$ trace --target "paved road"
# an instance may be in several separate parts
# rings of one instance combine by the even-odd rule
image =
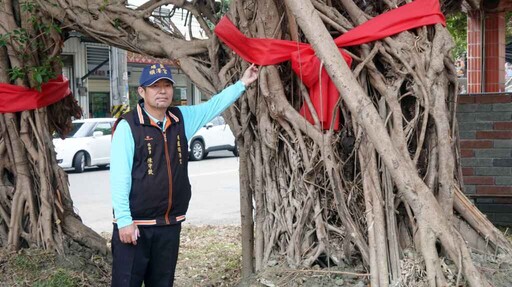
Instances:
[[[239,187],[238,158],[233,156],[231,152],[214,152],[202,161],[189,163],[189,175],[192,187],[192,197],[187,216],[187,223],[197,225],[209,224],[214,225],[240,224],[239,206]],[[98,232],[110,232],[112,228],[112,210],[110,193],[109,170],[100,170],[96,168],[91,168],[80,174],[69,172],[70,190],[76,211],[81,217],[85,224]]]

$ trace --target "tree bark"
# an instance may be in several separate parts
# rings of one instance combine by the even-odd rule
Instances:
[[[77,234],[77,230],[85,227],[73,210],[73,204],[69,194],[67,176],[57,164],[52,139],[52,131],[58,131],[62,135],[69,130],[72,116],[80,117],[81,111],[73,97],[70,95],[63,100],[51,106],[28,111],[0,114],[0,179],[2,183],[0,190],[0,245],[11,250],[17,250],[24,247],[38,247],[59,252],[70,252],[68,240],[87,247],[93,251],[104,255],[108,253],[106,241],[95,232],[89,229]],[[56,55],[60,54],[62,48],[63,36],[58,33],[52,23],[33,3],[7,0],[0,3],[0,36],[5,42],[0,48],[0,79],[5,83],[11,83],[39,90],[42,83],[38,81],[38,77],[61,74],[61,68]],[[14,71],[18,71],[16,77]]]

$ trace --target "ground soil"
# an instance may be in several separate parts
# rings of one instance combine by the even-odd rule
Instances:
[[[258,275],[243,279],[240,278],[241,255],[240,226],[190,226],[185,224],[182,232],[180,253],[175,282],[175,287],[184,287],[237,286],[241,287],[316,286],[369,286],[367,271],[357,262],[353,266],[321,267],[315,264],[312,268],[293,269],[277,264],[284,261],[277,258],[270,261]],[[95,255],[71,254],[64,256],[37,249],[24,249],[18,252],[10,252],[0,249],[0,286],[70,287],[75,286],[110,286],[110,273],[111,259]],[[487,254],[473,254],[477,267],[486,274],[495,287],[512,287],[512,258]],[[412,251],[407,251],[402,263],[402,281],[396,286],[428,286],[424,280],[424,270],[420,257]],[[457,286],[457,270],[454,264],[448,260],[443,260],[443,268],[451,286]],[[465,281],[459,281],[458,286],[465,286]],[[109,238],[111,234],[105,233],[104,237]]]
[[[111,258],[98,256],[72,245],[72,250],[81,250],[77,253],[73,252],[64,256],[34,248],[23,249],[18,252],[9,252],[0,248],[0,287],[20,286],[55,287],[88,286],[100,287],[110,285],[111,269]],[[181,245],[175,281],[175,287],[208,286],[235,286],[240,280],[241,249],[240,234],[240,226],[191,226],[184,224],[181,237]],[[105,238],[110,239],[111,233],[102,233]]]

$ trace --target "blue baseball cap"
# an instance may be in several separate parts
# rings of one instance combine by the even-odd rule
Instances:
[[[142,72],[139,81],[140,87],[145,87],[150,86],[156,82],[161,79],[166,79],[171,81],[174,86],[175,82],[171,73],[171,69],[168,65],[158,64],[151,64],[145,67]]]

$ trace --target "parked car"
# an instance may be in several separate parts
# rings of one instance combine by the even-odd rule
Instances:
[[[188,142],[189,148],[190,159],[198,161],[207,157],[209,152],[223,150],[232,151],[235,156],[238,156],[238,148],[236,144],[234,135],[222,116],[217,116],[198,131],[193,136]]]
[[[110,154],[112,127],[116,119],[114,118],[91,118],[93,119],[76,120],[72,122],[73,127],[71,131],[64,140],[55,135],[53,141],[57,155],[57,161],[60,166],[64,168],[73,168],[76,172],[80,173],[84,171],[85,167],[95,165],[101,168],[105,168],[110,162]]]

